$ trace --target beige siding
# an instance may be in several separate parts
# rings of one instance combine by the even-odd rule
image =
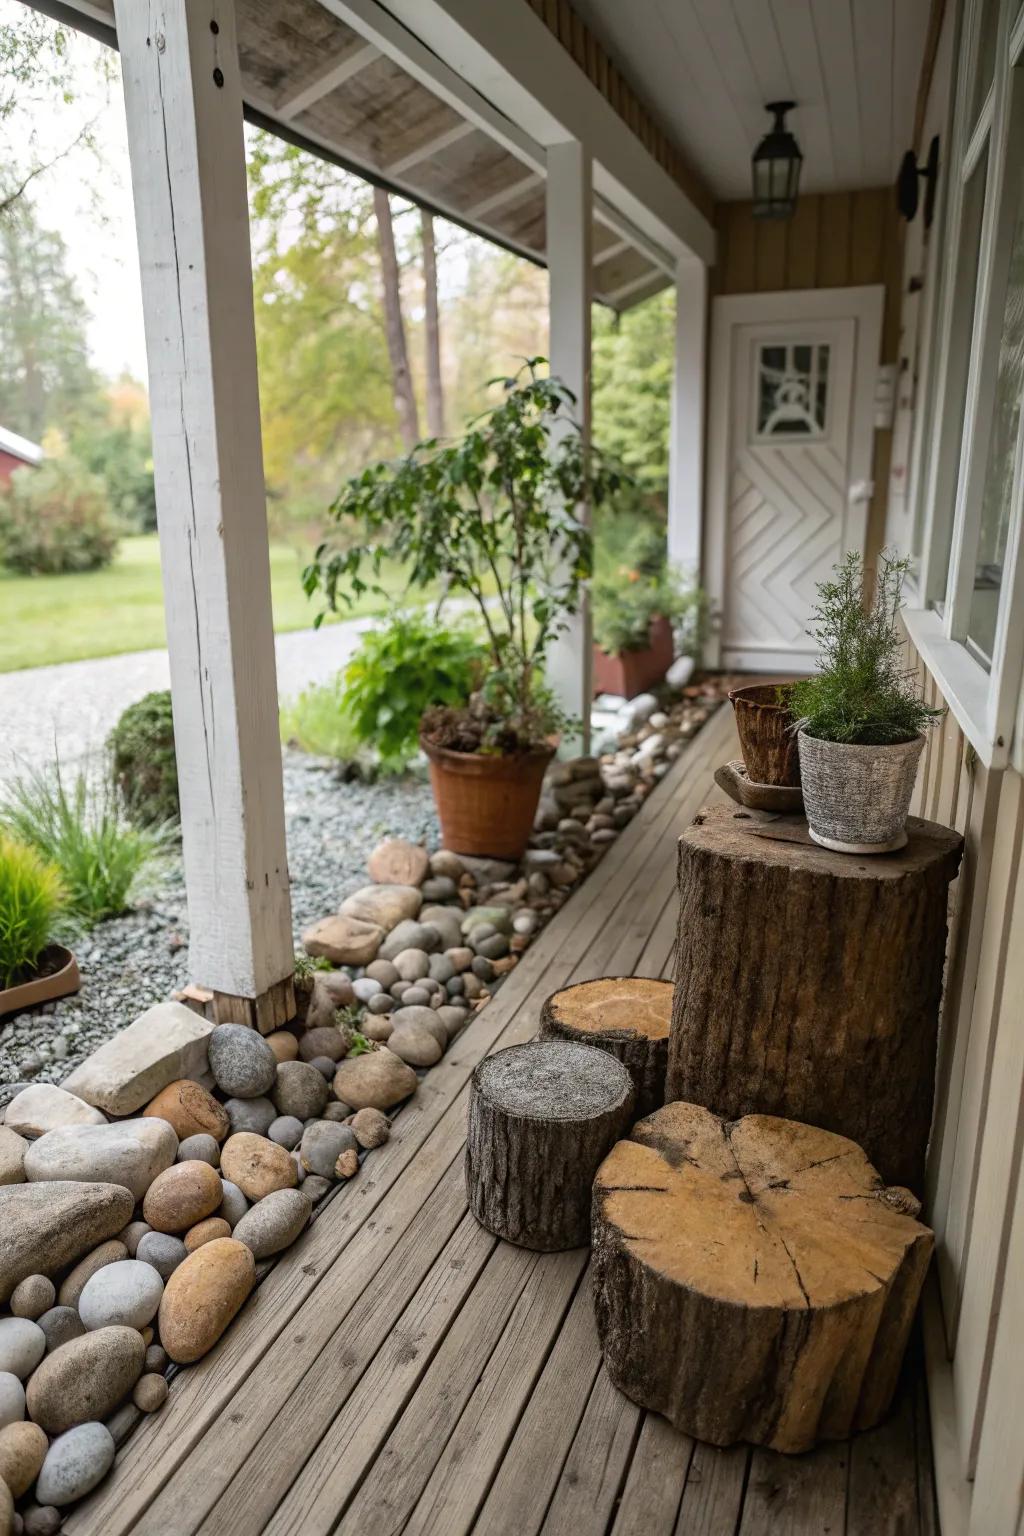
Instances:
[[[929,1162],[928,1206],[937,1237],[938,1273],[948,1380],[932,1382],[933,1408],[948,1417],[937,1437],[950,1447],[950,1464],[939,1466],[939,1487],[947,1489],[945,1536],[956,1536],[958,1498],[969,1507],[970,1536],[1016,1536],[1024,1513],[1024,1415],[1020,1410],[1020,1348],[1024,1330],[1024,1187],[1021,1180],[1024,1078],[1024,781],[1018,773],[987,771],[979,762],[950,714],[929,739],[915,793],[914,812],[958,828],[966,835],[963,871],[951,892],[951,933],[940,1044],[939,1077]],[[912,650],[909,657],[933,703],[944,703],[934,682]],[[933,1377],[944,1364],[939,1348],[932,1357]]]

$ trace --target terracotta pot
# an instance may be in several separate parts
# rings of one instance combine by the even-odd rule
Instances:
[[[35,977],[27,981],[0,991],[0,1016],[25,1010],[77,992],[81,984],[80,972],[73,954],[63,946],[54,944],[47,947],[40,958],[40,968]]]
[[[422,749],[429,760],[431,783],[441,825],[443,845],[458,853],[519,860],[525,849],[532,830],[545,771],[555,752],[553,746],[514,756],[493,756],[452,751],[421,740]]]
[[[674,658],[673,628],[667,618],[657,617],[650,622],[648,646],[640,649],[631,649],[612,654],[604,651],[595,643],[593,649],[593,693],[607,693],[631,699],[648,690],[663,679]]]
[[[777,702],[781,683],[765,682],[731,690],[728,696],[733,705],[742,754],[749,779],[755,784],[783,786],[798,786],[801,781],[797,736],[791,729],[794,719],[788,704]]]

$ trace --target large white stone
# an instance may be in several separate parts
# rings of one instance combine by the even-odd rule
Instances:
[[[5,1126],[24,1137],[36,1138],[59,1127],[74,1125],[105,1125],[106,1116],[74,1091],[46,1083],[27,1086],[10,1101],[5,1116]]]
[[[65,1082],[66,1089],[111,1114],[128,1115],[140,1109],[168,1085],[183,1078],[202,1078],[208,1070],[207,1043],[214,1025],[180,1003],[166,1002],[154,1005],[85,1060]]]
[[[128,1188],[137,1202],[141,1200],[155,1178],[174,1163],[178,1146],[178,1139],[171,1125],[161,1118],[151,1117],[100,1125],[69,1126],[52,1130],[30,1145],[25,1157],[25,1175],[28,1182],[59,1180],[118,1184]]]
[[[144,1261],[127,1259],[104,1266],[89,1278],[79,1299],[78,1308],[81,1319],[87,1329],[94,1330],[114,1325],[120,1325],[142,1330],[157,1313],[165,1283],[156,1268]]]

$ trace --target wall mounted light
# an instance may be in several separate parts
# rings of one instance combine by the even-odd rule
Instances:
[[[937,190],[939,166],[939,137],[933,136],[924,166],[919,166],[914,149],[907,151],[902,160],[896,184],[897,204],[900,213],[907,222],[911,222],[916,214],[919,203],[919,179],[925,180],[924,209],[925,228],[930,228],[933,220]]]
[[[794,108],[795,103],[788,101],[768,103],[765,110],[775,115],[773,126],[757,146],[752,158],[753,188],[753,215],[757,218],[783,219],[791,216],[796,204],[803,157],[796,140],[785,124],[786,113]]]

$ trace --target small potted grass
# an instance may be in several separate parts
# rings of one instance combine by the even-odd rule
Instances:
[[[828,849],[862,855],[892,851],[905,845],[907,817],[926,731],[943,713],[928,706],[919,691],[915,675],[904,667],[898,619],[908,561],[881,553],[872,603],[866,604],[861,556],[853,551],[834,570],[834,579],[818,585],[819,599],[811,632],[820,648],[816,675],[793,685],[790,698],[797,732],[803,798],[811,839]]]
[[[54,933],[64,915],[67,902],[58,869],[34,849],[0,829],[0,1016],[30,1008],[77,991],[81,980],[72,952],[54,940]]]

